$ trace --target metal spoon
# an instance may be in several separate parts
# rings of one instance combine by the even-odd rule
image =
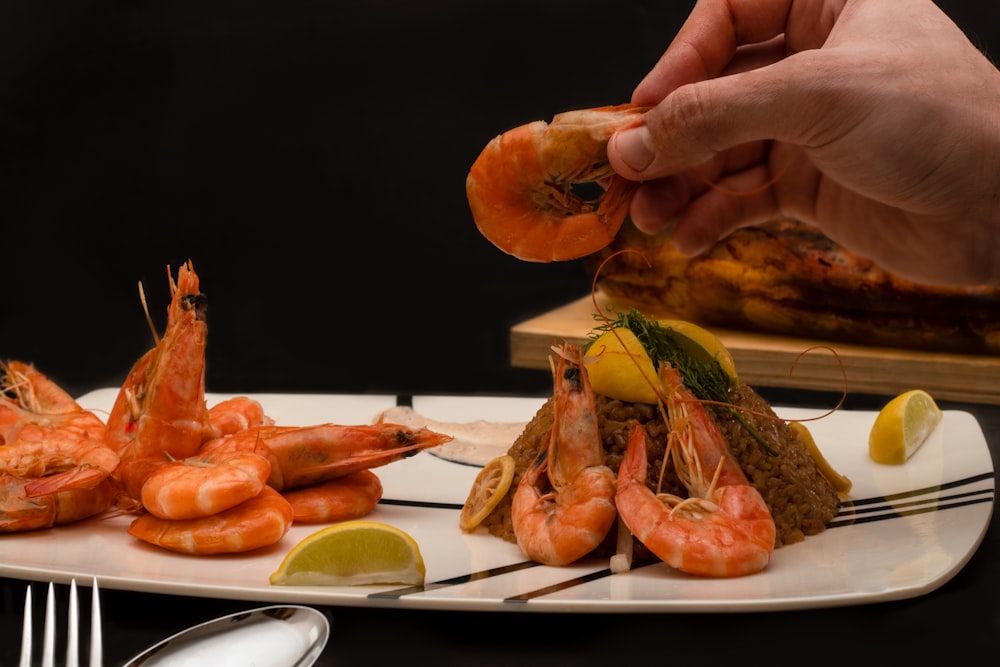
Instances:
[[[292,605],[265,607],[231,614],[194,626],[174,635],[147,649],[126,662],[124,667],[167,665],[173,667],[213,665],[253,665],[276,667],[307,667],[314,664],[322,652],[329,638],[329,621],[323,613],[311,607]]]

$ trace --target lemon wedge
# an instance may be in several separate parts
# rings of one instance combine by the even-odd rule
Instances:
[[[838,472],[825,458],[807,427],[800,422],[790,422],[789,427],[800,436],[820,472],[829,483],[835,492],[840,495],[846,495],[851,489],[853,485],[850,479]]]
[[[491,459],[478,474],[474,481],[468,497],[460,513],[459,524],[462,530],[468,532],[476,528],[494,509],[510,488],[514,476],[515,464],[514,458],[506,454]]]
[[[885,464],[902,464],[920,447],[942,419],[942,412],[932,397],[925,390],[916,389],[902,393],[891,400],[881,409],[874,422],[869,436],[869,455],[873,461]]]
[[[270,577],[271,585],[327,585],[346,586],[374,584],[423,585],[425,576],[425,565],[418,546],[414,539],[404,531],[385,523],[363,520],[355,520],[336,524],[317,531],[304,538],[289,551],[278,568]]]
[[[660,326],[666,328],[687,339],[717,361],[722,370],[734,382],[737,378],[735,362],[731,353],[717,336],[710,331],[689,321],[672,319],[662,319],[657,321]]]
[[[592,342],[587,351],[588,360],[585,365],[593,391],[598,394],[625,401],[655,404],[658,399],[653,387],[658,385],[657,374],[650,357],[637,337],[630,329],[622,327],[612,329],[602,334]]]

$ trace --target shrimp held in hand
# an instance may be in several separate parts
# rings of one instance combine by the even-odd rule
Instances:
[[[646,432],[641,425],[632,425],[626,454],[619,468],[615,501],[621,518],[636,538],[665,563],[687,573],[705,576],[726,577],[746,575],[762,570],[768,563],[775,544],[776,528],[771,514],[763,498],[750,484],[729,451],[728,444],[703,407],[684,385],[677,370],[665,364],[660,371],[670,426],[667,456],[673,455],[675,468],[691,497],[684,499],[664,494],[657,496],[647,486]]]
[[[583,557],[602,543],[616,518],[615,495],[615,474],[605,463],[603,445],[601,441],[595,400],[583,362],[582,349],[568,344],[558,351],[558,360],[554,374],[554,421],[547,448],[524,474],[512,499],[511,518],[517,543],[527,557],[547,565],[564,565]]]
[[[600,250],[610,244],[627,216],[631,199],[638,184],[616,175],[607,160],[607,143],[614,132],[634,122],[646,109],[626,104],[565,112],[557,115],[550,122],[536,121],[507,131],[489,142],[472,166],[466,180],[467,196],[474,220],[481,233],[501,250],[525,261],[546,262],[576,259]],[[589,200],[572,189],[587,184],[604,184],[608,186],[604,194]]]

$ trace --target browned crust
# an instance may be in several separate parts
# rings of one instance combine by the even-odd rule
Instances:
[[[621,250],[636,251],[618,254],[601,267],[599,285],[613,299],[633,306],[652,316],[681,318],[722,327],[845,342],[917,349],[984,354],[1000,353],[1000,289],[927,286],[903,279],[843,249],[812,228],[789,220],[738,230],[698,258],[687,258],[677,252],[665,236],[649,236],[627,223],[611,246],[585,260],[592,274],[604,259]]]

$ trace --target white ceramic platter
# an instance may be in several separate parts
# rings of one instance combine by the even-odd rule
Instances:
[[[84,582],[95,576],[105,588],[274,603],[463,610],[603,613],[608,612],[732,612],[833,607],[915,597],[941,587],[969,561],[989,526],[995,495],[995,474],[983,432],[971,413],[947,410],[938,429],[904,466],[882,466],[869,461],[866,443],[875,412],[843,411],[807,424],[830,463],[854,482],[850,500],[829,529],[800,543],[778,549],[764,572],[743,578],[715,580],[690,577],[659,563],[612,576],[606,559],[593,559],[557,569],[528,562],[515,546],[485,533],[462,534],[457,517],[479,468],[446,460],[426,452],[375,470],[384,485],[384,499],[368,518],[397,526],[415,537],[428,569],[424,587],[272,587],[267,580],[293,545],[322,526],[296,525],[278,544],[249,554],[197,558],[168,552],[135,540],[126,531],[130,518],[122,517],[0,537],[0,576],[67,583],[74,577]],[[398,400],[393,396],[301,395],[254,395],[280,424],[367,423]],[[413,409],[437,421],[529,421],[543,400],[536,398],[414,396]],[[116,393],[111,389],[94,392],[79,399],[85,408],[108,411]],[[788,420],[817,416],[819,411],[776,407],[777,413]],[[226,397],[209,394],[209,403]]]

